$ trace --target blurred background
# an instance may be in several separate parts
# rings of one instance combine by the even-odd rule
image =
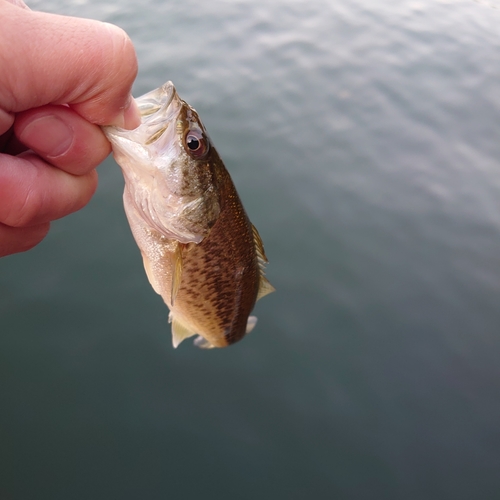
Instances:
[[[99,167],[100,187],[88,208],[55,223],[47,239],[33,251],[0,259],[0,500],[166,499],[481,499],[500,498],[500,1],[379,0],[173,1],[30,0],[33,9],[112,22],[127,30],[137,49],[140,68],[133,94],[138,96],[172,79],[182,97],[198,110],[237,187],[252,220],[262,235],[270,262],[267,275],[278,291],[256,304],[259,324],[249,337],[229,348],[204,352],[187,341],[173,350],[167,309],[149,285],[122,209],[123,178],[111,157]]]

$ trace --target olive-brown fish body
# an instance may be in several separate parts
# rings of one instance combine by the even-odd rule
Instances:
[[[125,179],[124,206],[134,236],[142,254],[146,272],[152,286],[163,298],[170,310],[169,318],[172,323],[173,343],[175,347],[186,337],[198,334],[195,344],[201,347],[224,347],[241,339],[255,324],[256,318],[249,316],[257,299],[275,290],[264,276],[264,265],[267,261],[259,235],[247,217],[233,183],[216,150],[211,144],[204,128],[195,110],[179,98],[170,81],[164,86],[136,100],[143,116],[141,125],[133,132],[106,126],[104,131],[112,143],[115,157],[123,171]]]

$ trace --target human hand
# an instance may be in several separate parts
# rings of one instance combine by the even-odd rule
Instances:
[[[117,27],[101,22],[31,11],[18,0],[0,0],[0,257],[30,249],[41,241],[49,230],[50,222],[80,209],[89,201],[97,186],[97,176],[95,169],[112,150],[99,125],[116,125],[131,129],[139,125],[140,119],[130,91],[137,72],[137,63],[134,48],[128,36]]]

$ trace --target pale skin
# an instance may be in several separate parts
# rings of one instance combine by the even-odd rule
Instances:
[[[51,222],[80,209],[88,203],[97,186],[96,168],[111,151],[110,145],[98,125],[117,125],[131,130],[139,124],[140,118],[130,92],[137,72],[136,54],[131,41],[121,29],[102,22],[30,11],[20,0],[0,0],[0,257],[27,250],[38,244],[47,234]]]

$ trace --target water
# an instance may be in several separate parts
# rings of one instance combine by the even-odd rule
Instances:
[[[205,352],[186,344],[173,351],[165,306],[148,284],[121,207],[122,174],[110,158],[99,168],[100,188],[87,209],[55,223],[49,237],[33,251],[0,260],[0,499],[134,499],[138,498],[297,499],[487,499],[500,496],[500,175],[500,64],[499,1],[303,1],[119,2],[32,0],[31,8],[115,22],[127,30],[136,45],[141,69],[133,91],[137,96],[173,79],[181,96],[198,109],[236,184],[250,216],[263,237],[270,262],[267,274],[278,291],[257,304],[258,326],[248,338],[229,349]]]

